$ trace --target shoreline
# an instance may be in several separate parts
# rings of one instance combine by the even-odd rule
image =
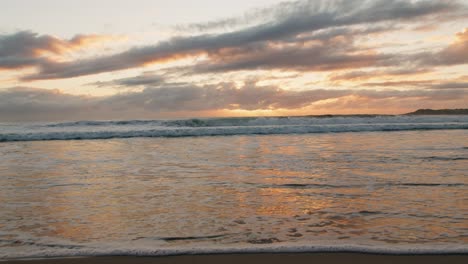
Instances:
[[[377,263],[381,264],[392,263],[421,263],[428,264],[451,263],[468,263],[468,254],[386,254],[364,253],[343,253],[338,252],[334,253],[264,253],[208,254],[184,255],[146,257],[130,256],[113,256],[91,257],[79,257],[57,258],[4,260],[0,260],[1,264],[44,264],[48,263],[53,264],[96,264],[100,263],[107,264],[113,263],[120,264],[149,264],[153,263],[160,264],[171,263],[175,264],[194,263],[201,263],[205,264],[218,263],[228,264],[233,263],[241,263],[245,264],[254,263],[267,263],[271,264],[280,263],[284,263],[288,261],[295,263],[330,263],[335,264],[347,262],[360,263]]]

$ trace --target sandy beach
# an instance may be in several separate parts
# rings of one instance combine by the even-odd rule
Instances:
[[[153,263],[162,264],[171,263],[175,264],[192,263],[202,263],[206,264],[215,263],[221,263],[225,264],[234,263],[268,263],[270,264],[292,262],[290,263],[344,263],[348,262],[357,263],[377,263],[381,264],[392,263],[422,263],[427,264],[450,263],[454,264],[459,263],[468,263],[468,255],[385,255],[373,254],[351,253],[307,253],[295,254],[285,253],[283,254],[279,253],[277,254],[231,254],[209,255],[189,255],[177,256],[155,257],[127,257],[123,256],[79,258],[52,259],[7,261],[2,263],[23,264],[43,264],[47,263],[54,264],[109,264],[107,263],[124,264],[130,263],[135,264],[148,264]]]

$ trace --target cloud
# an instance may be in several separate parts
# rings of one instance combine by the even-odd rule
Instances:
[[[438,51],[430,52],[424,52],[412,54],[386,54],[385,60],[380,60],[380,65],[377,63],[373,66],[383,66],[388,69],[380,70],[376,70],[364,71],[356,70],[343,73],[332,73],[329,78],[330,81],[361,81],[376,78],[424,74],[434,70],[434,67],[468,64],[468,28],[456,34],[456,40],[452,43]],[[364,84],[370,86],[419,86],[426,85],[432,88],[464,88],[466,82],[461,82],[441,83],[437,80],[429,81],[393,81],[377,83],[370,83]],[[392,69],[388,67],[397,67]],[[354,68],[360,68],[358,66]]]
[[[57,120],[69,118],[84,118],[92,112],[91,108],[96,104],[97,99],[92,97],[73,95],[63,93],[58,90],[53,90],[23,87],[16,87],[0,91],[0,120],[9,121],[27,121],[50,120]]]
[[[407,61],[412,62],[412,64],[416,66],[422,67],[435,66],[433,67],[442,66],[446,66],[466,64],[468,63],[468,28],[466,28],[461,32],[456,33],[456,40],[452,43],[446,47],[436,52],[422,52],[408,55],[406,59]]]
[[[156,112],[175,111],[196,111],[230,109],[257,110],[262,110],[283,108],[286,109],[299,108],[312,102],[342,95],[344,91],[325,90],[303,91],[288,91],[275,86],[259,86],[254,82],[248,82],[238,89],[233,83],[223,83],[215,85],[197,86],[189,84],[175,86],[175,87],[168,86],[157,88],[147,88],[140,92],[121,94],[110,97],[101,103],[111,106],[120,106],[120,109],[129,109],[141,107],[147,110]]]
[[[336,112],[342,102],[346,102],[346,108],[359,108],[363,106],[351,102],[364,102],[368,105],[385,105],[389,109],[400,107],[412,108],[411,104],[405,105],[401,102],[419,102],[420,106],[426,108],[450,103],[454,106],[462,107],[466,102],[468,95],[460,89],[438,89],[432,90],[422,89],[405,91],[401,90],[351,90],[317,89],[298,91],[286,90],[274,85],[266,86],[259,85],[254,80],[239,87],[232,83],[221,83],[214,85],[197,86],[189,84],[154,88],[149,87],[139,92],[130,92],[104,97],[95,97],[66,94],[57,90],[17,87],[0,91],[0,121],[51,120],[102,119],[143,118],[153,118],[170,113],[190,113],[190,116],[195,116],[204,111],[239,110],[253,111],[260,110],[283,110],[294,111],[302,109],[311,109],[329,106],[331,110]]]
[[[413,75],[424,74],[430,72],[430,70],[425,68],[398,68],[394,69],[379,70],[363,71],[351,71],[343,73],[333,73],[329,75],[329,80],[333,82],[348,81],[359,81],[368,80],[374,78],[390,77],[407,76]]]
[[[42,35],[29,31],[21,31],[16,33],[8,35],[0,35],[0,69],[15,69],[41,65],[47,63],[47,53],[58,55],[62,54],[65,52],[79,48],[100,40],[104,36],[92,35],[77,35],[69,40],[64,40],[48,35]]]
[[[468,89],[468,82],[444,82],[446,83],[441,83],[433,85],[429,88],[434,89]]]
[[[374,82],[370,82],[361,84],[362,86],[379,87],[400,87],[398,88],[406,87],[432,89],[436,90],[437,89],[468,89],[468,82],[463,80],[462,78],[451,80],[437,80],[433,79],[429,80],[417,80],[413,81],[413,80],[396,81]]]
[[[307,34],[303,34],[290,38],[289,43],[304,43],[310,41],[324,41],[339,37],[345,39],[350,39],[352,40],[358,36],[364,36],[371,37],[377,34],[386,33],[397,30],[400,30],[401,28],[394,25],[384,24],[386,25],[372,26],[352,26],[336,27],[329,29],[320,30]],[[287,40],[284,42],[288,42]]]
[[[147,72],[140,75],[133,77],[118,79],[111,81],[105,81],[107,82],[100,81],[87,84],[90,85],[100,87],[120,87],[129,88],[143,86],[148,86],[155,87],[159,86],[163,84],[167,84],[164,77],[160,75],[151,72]]]
[[[267,69],[280,69],[302,71],[328,71],[340,69],[361,68],[374,66],[385,65],[385,61],[390,60],[394,57],[393,55],[381,54],[371,50],[361,51],[353,46],[353,40],[339,37],[324,41],[315,42],[310,45],[290,46],[261,45],[251,46],[241,49],[224,50],[216,54],[210,54],[210,62],[200,63],[191,67],[193,72],[197,73],[218,72],[223,72],[244,70]]]
[[[223,49],[247,49],[257,46],[265,46],[277,43],[290,42],[293,38],[298,38],[294,43],[301,44],[301,34],[340,27],[361,25],[392,21],[397,22],[419,21],[424,18],[458,11],[463,6],[456,1],[449,1],[423,0],[418,1],[384,0],[371,1],[363,0],[322,0],[320,1],[301,1],[280,5],[272,9],[275,17],[270,21],[231,32],[216,34],[205,34],[196,36],[178,37],[152,45],[133,48],[123,52],[112,55],[67,62],[41,61],[38,65],[39,71],[31,75],[25,76],[23,80],[31,80],[67,78],[139,67],[149,63],[160,62],[202,54],[215,54]],[[369,61],[376,58],[359,54],[355,56],[349,55],[338,55],[320,59],[329,64],[322,67],[314,64],[312,69],[332,69],[356,62],[360,65],[368,65]],[[315,55],[315,49],[297,52],[297,56]],[[290,50],[285,49],[284,52],[273,50],[273,55],[284,56],[285,52]],[[244,65],[249,66],[256,63],[233,61],[240,66]],[[225,66],[226,69],[235,69],[235,66]],[[259,58],[265,62],[261,66],[268,61],[264,57]],[[343,63],[337,63],[342,59]],[[284,66],[290,66],[291,62]]]
[[[292,1],[288,2],[283,2],[273,6],[261,8],[255,8],[246,12],[240,16],[232,17],[209,21],[176,26],[176,29],[183,31],[190,30],[204,31],[208,31],[220,29],[231,29],[237,26],[245,26],[255,24],[268,22],[277,18],[283,17],[285,15],[285,11],[290,12],[295,9],[297,10],[299,6],[307,6],[311,4],[306,1]]]
[[[426,59],[423,59],[423,63],[431,63],[435,65],[449,65],[464,64],[468,63],[468,28],[465,28],[464,31],[460,32],[456,34],[456,41],[441,51],[435,54],[435,56],[430,57],[426,57]]]
[[[380,53],[376,50],[354,45],[354,39],[357,35],[382,32],[392,28],[378,27],[355,30],[349,28],[334,29],[309,36],[300,38],[313,41],[309,46],[307,42],[287,46],[283,45],[249,45],[243,48],[226,49],[210,54],[210,60],[186,68],[190,71],[197,73],[220,72],[261,69],[278,69],[302,71],[329,71],[347,69],[354,69],[374,67],[380,67],[384,68],[405,66],[406,68],[370,71],[355,71],[342,75],[336,75],[330,80],[359,79],[378,77],[375,73],[388,76],[396,76],[416,74],[429,72],[433,67],[449,65],[458,65],[468,63],[468,28],[456,34],[458,40],[439,51],[410,54],[386,53]]]

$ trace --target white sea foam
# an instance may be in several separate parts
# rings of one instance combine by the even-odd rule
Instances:
[[[307,243],[292,243],[288,242],[265,245],[258,245],[244,244],[229,246],[211,246],[181,247],[159,247],[141,246],[137,247],[133,246],[120,245],[117,243],[111,243],[95,244],[82,247],[68,248],[66,244],[62,249],[59,245],[36,248],[32,247],[27,250],[13,250],[0,252],[0,260],[46,258],[71,257],[134,256],[144,257],[163,256],[182,255],[205,254],[261,253],[319,253],[348,252],[357,253],[411,255],[424,254],[468,254],[468,246],[457,244],[410,245],[348,244],[343,244],[338,241],[321,241],[321,244]]]
[[[176,127],[213,127],[236,126],[263,126],[286,125],[296,125],[341,124],[355,124],[378,123],[445,123],[449,122],[454,123],[464,123],[468,122],[468,116],[396,116],[364,115],[362,116],[334,116],[312,117],[253,117],[231,118],[215,118],[193,119],[167,120],[133,120],[111,121],[83,121],[45,124],[48,127],[58,127],[105,126],[133,126],[144,125]]]
[[[145,137],[180,137],[209,136],[286,134],[328,133],[351,132],[402,131],[419,130],[468,129],[468,116],[366,116],[364,117],[328,117],[324,118],[310,117],[256,118],[221,118],[174,120],[140,120],[118,121],[85,121],[61,123],[24,125],[0,125],[0,142],[19,141],[62,140],[97,139]]]

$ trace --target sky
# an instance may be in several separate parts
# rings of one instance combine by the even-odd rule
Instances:
[[[231,116],[270,116],[336,114],[400,114],[423,108],[468,108],[468,0],[325,0],[293,1],[255,0],[220,1],[210,0],[188,1],[123,0],[77,1],[43,0],[0,0],[0,122],[19,121],[33,121],[177,118]]]

